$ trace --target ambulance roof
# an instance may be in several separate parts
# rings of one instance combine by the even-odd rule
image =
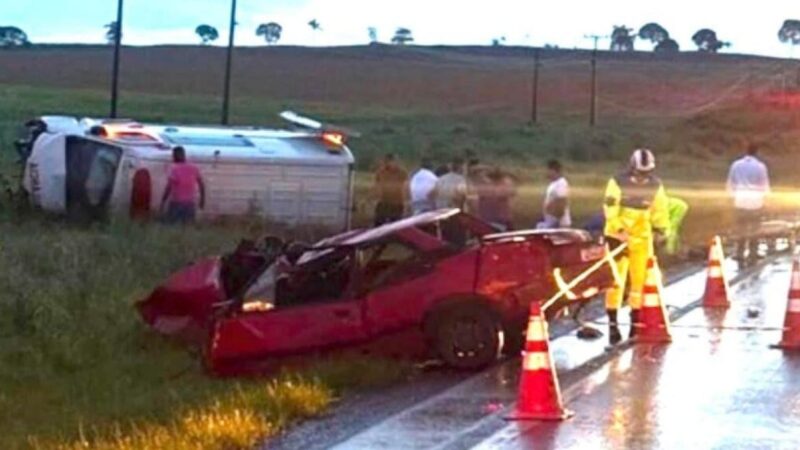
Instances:
[[[143,159],[171,159],[171,147],[180,145],[186,149],[188,159],[199,161],[235,161],[264,162],[276,164],[329,165],[349,165],[355,161],[347,145],[335,146],[323,140],[322,131],[301,129],[285,130],[251,127],[196,126],[143,124],[128,120],[116,120],[78,119],[61,116],[46,116],[41,119],[47,123],[49,130],[71,134],[89,134],[94,126],[104,126],[117,136],[106,138]]]
[[[278,163],[285,162],[330,165],[352,164],[353,157],[346,145],[336,150],[330,150],[319,134],[302,130],[297,131],[251,128],[234,128],[210,127],[145,125],[144,130],[158,136],[168,149],[179,145],[185,148],[190,159],[209,160],[262,160]],[[125,144],[134,149],[138,155],[144,158],[155,156],[165,151],[164,147],[133,142]]]

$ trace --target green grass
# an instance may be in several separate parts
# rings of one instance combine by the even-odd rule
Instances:
[[[260,229],[203,227],[185,230],[120,224],[84,229],[37,217],[16,215],[9,204],[0,202],[0,430],[0,448],[81,448],[85,444],[102,448],[244,448],[294,421],[323,412],[341,391],[403,378],[410,374],[405,364],[361,359],[328,360],[269,379],[239,381],[211,379],[202,373],[194,355],[147,332],[132,309],[132,303],[177,268],[199,256],[227,250],[243,235]],[[390,151],[399,154],[410,167],[423,153],[444,161],[467,150],[514,172],[524,181],[514,208],[520,226],[534,223],[545,182],[541,162],[554,156],[565,160],[574,189],[572,207],[578,222],[600,208],[604,183],[621,165],[632,148],[646,145],[657,151],[661,173],[671,191],[688,199],[692,207],[685,231],[692,242],[701,242],[731,224],[722,190],[728,164],[749,139],[762,141],[776,184],[796,188],[795,168],[800,160],[800,111],[740,105],[680,118],[650,119],[603,116],[601,125],[593,129],[576,116],[553,114],[540,126],[489,114],[448,114],[420,109],[392,109],[376,105],[358,107],[249,97],[234,99],[233,122],[244,124],[278,124],[276,112],[289,107],[361,130],[365,136],[352,143],[360,169],[357,202],[359,223],[366,223],[371,213],[368,170],[379,155]],[[103,116],[108,108],[104,92],[0,85],[0,173],[13,180],[18,173],[10,143],[20,122],[40,114],[67,112],[74,115]],[[219,100],[213,97],[124,94],[121,106],[122,114],[143,121],[210,123],[217,121]],[[789,190],[778,211],[796,210],[798,201]]]
[[[0,222],[0,333],[0,406],[0,449],[26,448],[31,441],[44,448],[77,441],[82,432],[87,440],[112,448],[245,448],[241,443],[264,437],[297,419],[321,413],[342,389],[394,380],[407,373],[404,364],[378,361],[324,360],[309,367],[297,369],[278,378],[243,381],[217,380],[204,375],[195,355],[146,331],[131,306],[169,273],[193,259],[230,248],[245,229],[174,229],[155,226],[119,225],[81,229],[56,221],[28,218],[17,224],[5,214]],[[209,433],[185,431],[206,422]]]

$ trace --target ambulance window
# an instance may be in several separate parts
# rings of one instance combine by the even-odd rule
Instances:
[[[117,169],[122,155],[122,150],[117,147],[96,141],[70,135],[67,139],[66,154],[67,189],[66,196],[69,213],[83,219],[99,219],[104,216],[114,187]]]
[[[93,206],[99,206],[103,201],[106,191],[113,187],[116,171],[119,161],[120,156],[118,150],[110,147],[99,146],[91,162],[91,164],[85,185],[89,203]]]

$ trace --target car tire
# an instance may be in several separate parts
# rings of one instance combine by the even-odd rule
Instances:
[[[433,329],[432,338],[434,347],[439,357],[448,365],[457,369],[468,370],[474,370],[486,367],[495,362],[499,357],[503,344],[504,333],[499,319],[490,309],[482,305],[474,303],[463,303],[448,308],[438,314]]]

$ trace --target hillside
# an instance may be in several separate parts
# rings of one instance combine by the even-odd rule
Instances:
[[[718,163],[720,168],[749,140],[757,140],[781,154],[793,154],[797,147],[798,109],[788,107],[784,92],[797,84],[800,72],[795,61],[741,55],[686,53],[663,55],[648,52],[598,53],[598,127],[588,128],[591,78],[590,51],[542,49],[539,76],[539,125],[530,128],[533,49],[516,47],[404,47],[379,45],[371,46],[323,48],[280,47],[248,47],[235,49],[232,115],[237,123],[275,124],[275,112],[288,106],[360,129],[366,135],[358,145],[360,165],[367,168],[377,154],[392,150],[413,159],[422,153],[442,157],[468,149],[500,159],[557,157],[579,161],[614,160],[638,145],[650,146],[662,153],[679,152],[702,157],[726,154]],[[0,119],[0,137],[9,142],[12,127],[31,115],[46,112],[105,115],[112,49],[104,46],[44,46],[0,51],[0,94],[5,94],[6,111]],[[189,122],[217,122],[225,53],[225,48],[194,46],[125,47],[123,48],[121,114],[143,120]]]
[[[533,60],[532,49],[512,47],[399,47],[378,46],[328,48],[271,47],[235,49],[234,81],[235,96],[401,108],[428,109],[458,113],[488,112],[527,118],[529,112]],[[600,52],[598,65],[600,105],[603,114],[609,116],[637,114],[637,109],[647,107],[647,113],[682,114],[709,102],[740,97],[750,91],[782,86],[784,73],[791,74],[789,61],[736,55],[708,55],[691,52],[671,56],[642,52],[627,54]],[[214,47],[129,47],[123,50],[121,85],[123,90],[145,93],[185,95],[218,95],[221,91],[225,49]],[[112,51],[110,47],[88,46],[66,47],[49,46],[0,52],[0,83],[87,89],[106,89],[108,85]],[[590,52],[569,50],[542,50],[540,81],[541,113],[580,112],[588,108],[590,69]]]

